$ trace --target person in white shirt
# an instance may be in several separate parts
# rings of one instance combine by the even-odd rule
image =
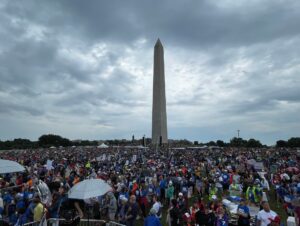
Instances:
[[[262,202],[262,207],[264,208],[260,211],[259,212],[257,216],[257,226],[267,226],[274,221],[275,217],[277,220],[278,216],[277,213],[271,210],[268,202]]]
[[[161,207],[162,209],[161,203],[157,200],[157,196],[155,195],[153,195],[153,203],[154,203],[152,207],[152,209],[156,210],[155,211],[155,215],[159,218],[161,218],[162,214]]]
[[[2,219],[2,215],[1,214],[3,213],[4,209],[4,204],[1,194],[0,195],[0,219]]]

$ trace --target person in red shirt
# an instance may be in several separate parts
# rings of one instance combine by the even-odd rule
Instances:
[[[191,219],[191,221],[194,225],[196,221],[194,220],[196,220],[195,217],[197,211],[199,211],[199,206],[197,201],[194,202],[192,207],[190,207]]]
[[[200,211],[204,212],[205,210],[205,206],[204,199],[203,198],[199,198],[198,201],[198,207]]]

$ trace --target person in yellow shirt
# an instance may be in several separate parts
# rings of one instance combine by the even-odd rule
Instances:
[[[41,202],[39,197],[35,197],[33,201],[36,205],[34,209],[34,221],[38,221],[38,222],[42,220],[43,216],[46,211],[46,210]]]

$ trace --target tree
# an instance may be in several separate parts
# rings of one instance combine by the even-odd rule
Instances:
[[[62,146],[66,147],[67,146],[71,146],[71,141],[66,138],[62,138],[62,137],[58,135],[49,134],[47,135],[43,135],[38,139],[38,143],[40,147],[47,147],[54,146],[59,147],[57,146]]]
[[[209,142],[205,144],[208,146],[216,146],[216,142],[212,141]]]
[[[287,141],[288,148],[289,147],[293,148],[300,147],[300,138],[298,137],[293,137],[291,138]]]
[[[231,139],[229,144],[230,144],[231,147],[245,147],[247,143],[247,140],[243,140],[242,138],[239,138],[235,137]]]
[[[287,141],[282,140],[278,140],[276,143],[276,146],[279,147],[287,147],[288,145]]]
[[[246,146],[246,147],[251,148],[261,148],[263,146],[259,140],[256,140],[252,138],[248,140]]]
[[[226,146],[225,142],[221,140],[217,140],[216,142],[217,146],[221,147],[225,147]]]

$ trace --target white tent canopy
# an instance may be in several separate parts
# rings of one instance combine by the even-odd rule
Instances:
[[[25,171],[25,168],[21,165],[18,163],[13,161],[0,159],[0,174],[12,173]]]
[[[108,146],[106,144],[102,143],[102,144],[97,147],[99,148],[108,148]]]

